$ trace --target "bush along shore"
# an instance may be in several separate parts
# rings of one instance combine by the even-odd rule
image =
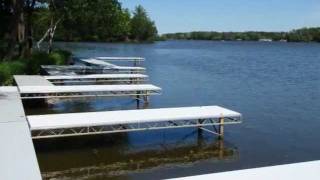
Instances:
[[[30,57],[26,58],[16,58],[8,60],[3,60],[0,64],[0,85],[12,85],[14,84],[13,75],[35,75],[40,74],[41,66],[42,65],[66,65],[70,63],[71,61],[72,56],[71,52],[63,50],[56,50],[49,53],[41,51],[34,52]]]

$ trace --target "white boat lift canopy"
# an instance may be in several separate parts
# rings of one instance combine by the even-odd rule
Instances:
[[[173,128],[196,127],[210,126],[241,123],[241,114],[231,110],[217,106],[204,106],[200,107],[191,107],[169,108],[135,110],[99,112],[75,113],[64,114],[44,115],[38,115],[28,116],[27,118],[34,138],[48,138],[87,135],[111,133],[137,131]],[[218,131],[213,133],[221,135]]]

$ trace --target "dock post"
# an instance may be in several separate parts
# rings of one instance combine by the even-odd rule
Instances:
[[[135,68],[137,65],[137,60],[134,60],[134,64],[133,64]]]
[[[218,139],[218,143],[219,153],[219,158],[222,159],[223,159],[224,155],[224,141],[222,139]]]
[[[140,91],[137,91],[136,99],[137,103],[140,103]]]
[[[197,143],[198,147],[201,147],[202,146],[204,142],[203,131],[201,128],[203,126],[199,125],[198,127],[197,134]],[[198,121],[199,124],[202,124],[202,120],[200,118]]]
[[[144,97],[143,95],[144,102],[148,104],[149,102],[149,97],[150,96],[146,95]]]
[[[198,119],[198,125],[199,123],[198,128],[198,132],[197,130],[198,134],[198,137],[201,137],[202,135],[202,131],[201,127],[202,129],[201,123],[202,125],[202,120],[200,119]]]
[[[221,117],[219,119],[219,138],[222,139],[223,139],[224,133],[224,118],[222,114],[221,113]]]

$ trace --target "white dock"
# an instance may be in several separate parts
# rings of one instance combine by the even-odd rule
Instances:
[[[131,61],[138,62],[145,61],[145,58],[139,57],[96,57],[95,59],[107,61]]]
[[[32,140],[28,124],[26,119],[21,101],[16,87],[0,87],[0,112],[1,116],[0,121],[0,140],[1,144],[0,153],[0,180],[18,180],[25,179],[40,180],[41,176]]]
[[[291,164],[274,166],[258,168],[241,170],[224,172],[220,173],[216,173],[203,175],[177,178],[173,180],[210,180],[214,179],[225,180],[304,180],[302,179],[311,180],[316,180],[320,178],[320,161],[312,161],[310,162],[306,162]]]
[[[49,138],[86,135],[111,133],[162,129],[175,128],[198,127],[223,137],[223,129],[220,127],[219,132],[215,132],[203,128],[204,126],[221,126],[231,124],[236,124],[241,123],[241,114],[231,110],[217,106],[203,106],[201,107],[191,107],[169,108],[134,110],[119,111],[97,112],[77,113],[46,115],[36,115],[27,117],[34,138]]]
[[[52,65],[42,65],[41,67],[43,71],[50,75],[67,75],[86,74],[107,74],[124,73],[128,73],[132,74],[139,73],[144,73],[146,69],[142,68],[117,68],[102,66],[95,66],[75,65],[66,66]]]
[[[97,82],[102,83],[123,83],[128,84],[139,83],[147,81],[148,77],[147,75],[141,74],[95,74],[91,75],[73,75],[65,76],[67,75],[61,76],[44,76],[45,79],[55,84],[72,83],[78,83],[76,84],[83,83],[93,83]]]
[[[45,78],[41,76],[37,75],[14,75],[14,79],[18,87],[23,86],[53,86],[53,84]]]
[[[111,97],[122,96],[144,96],[157,95],[161,93],[161,88],[150,84],[146,84],[142,85],[138,84],[139,85],[89,85],[91,86],[85,85],[63,86],[19,86],[20,95],[22,99],[35,99],[58,98],[62,98],[83,97],[96,97],[107,96]]]
[[[51,79],[51,76],[46,77],[40,76],[30,76],[21,75],[17,76],[13,76],[17,84],[20,95],[22,99],[37,99],[60,98],[64,98],[87,97],[98,97],[107,96],[111,97],[124,96],[134,96],[138,99],[142,97],[147,103],[149,95],[157,95],[161,93],[161,88],[150,84],[130,84],[108,85],[74,85],[58,86],[54,85],[49,81],[45,78]],[[147,77],[144,75],[127,74],[129,75],[102,75],[100,76],[108,77],[106,76],[117,78],[115,77],[119,77]],[[85,76],[88,78],[96,78],[100,75],[93,75],[95,76]],[[79,78],[79,76],[68,77],[64,76],[66,78]],[[60,76],[58,79],[62,77]]]
[[[81,61],[85,63],[87,65],[100,66],[112,69],[123,70],[133,70],[144,71],[147,70],[143,67],[137,67],[133,66],[135,67],[127,66],[120,66],[109,63],[105,61],[91,58],[87,59],[81,59]]]

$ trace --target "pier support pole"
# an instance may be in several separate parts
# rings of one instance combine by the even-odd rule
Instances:
[[[140,91],[137,91],[136,100],[138,105],[140,102]]]
[[[199,127],[198,125],[197,136],[197,142],[198,146],[201,146],[203,141],[203,130],[200,128],[203,127],[199,124],[202,124],[202,120],[200,118],[198,121]]]
[[[222,159],[224,158],[224,141],[221,139],[219,139],[218,142],[219,154],[219,158]]]
[[[224,135],[224,118],[222,114],[220,119],[219,117],[219,138],[222,139],[223,139]]]
[[[144,102],[148,104],[150,99],[149,100],[149,96],[148,95],[144,95],[146,96],[143,96]]]

